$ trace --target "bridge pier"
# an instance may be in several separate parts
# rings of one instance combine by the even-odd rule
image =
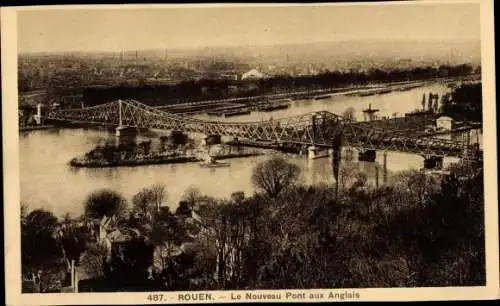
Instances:
[[[43,105],[40,103],[38,103],[37,106],[37,112],[35,116],[34,114],[34,118],[37,125],[43,125],[43,121],[42,110]]]
[[[135,127],[119,126],[115,129],[115,133],[117,137],[125,137],[130,136],[132,137],[137,136],[138,133],[136,128]]]
[[[214,145],[221,144],[221,135],[207,135],[203,138],[202,143],[205,146],[209,146]]]
[[[426,155],[425,157],[424,155],[424,169],[442,169],[443,167],[443,157],[441,156]]]
[[[117,146],[121,144],[128,143],[135,143],[138,132],[136,128],[135,127],[131,127],[123,126],[120,125],[115,129],[116,143]]]
[[[318,149],[317,147],[313,146],[309,146],[308,149],[308,159],[315,159],[317,157]]]
[[[359,152],[358,160],[361,161],[371,162],[375,162],[376,158],[376,151],[374,150],[363,150]]]

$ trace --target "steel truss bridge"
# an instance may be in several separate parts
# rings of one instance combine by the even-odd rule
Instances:
[[[333,139],[341,133],[343,146],[364,150],[382,150],[419,154],[425,156],[457,157],[465,159],[477,159],[476,147],[471,145],[468,137],[454,141],[416,134],[423,131],[423,127],[429,122],[429,118],[423,119],[409,117],[388,119],[369,122],[352,122],[332,113],[325,111],[304,114],[291,117],[259,122],[224,122],[203,120],[177,114],[172,114],[144,104],[134,100],[127,99],[112,102],[96,106],[78,109],[64,109],[50,111],[47,115],[47,119],[78,123],[94,124],[157,129],[201,133],[209,135],[231,136],[240,139],[277,144],[306,145],[313,145],[317,147],[331,148]]]

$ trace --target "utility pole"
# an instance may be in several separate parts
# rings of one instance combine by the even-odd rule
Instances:
[[[332,168],[335,181],[335,197],[338,198],[339,186],[339,172],[341,160],[342,138],[342,125],[339,121],[336,125],[337,129],[333,138],[332,143]]]
[[[384,151],[383,154],[383,180],[384,184],[387,183],[387,151]]]
[[[119,127],[123,126],[122,125],[122,101],[120,100],[118,101],[119,105]]]

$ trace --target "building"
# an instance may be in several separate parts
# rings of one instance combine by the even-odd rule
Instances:
[[[449,117],[445,116],[442,116],[437,119],[436,120],[436,129],[439,130],[451,130],[453,126],[453,119]]]
[[[242,80],[249,79],[260,79],[266,78],[270,77],[265,74],[260,72],[256,69],[253,69],[243,74],[241,78]]]

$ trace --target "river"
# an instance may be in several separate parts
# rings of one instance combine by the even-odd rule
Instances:
[[[59,216],[67,212],[76,217],[83,212],[83,203],[90,192],[100,188],[111,188],[121,193],[130,201],[133,195],[143,188],[158,183],[166,184],[168,192],[168,198],[165,204],[175,209],[185,190],[194,185],[204,194],[220,198],[229,197],[233,191],[243,191],[247,196],[255,192],[251,182],[252,169],[256,163],[270,157],[268,155],[228,160],[232,166],[213,169],[201,168],[196,164],[154,165],[135,167],[92,169],[73,169],[69,167],[68,161],[87,152],[101,140],[115,138],[109,132],[93,129],[61,129],[33,131],[20,133],[20,154],[21,200],[27,202],[31,209],[40,208],[49,209]],[[407,91],[364,97],[347,96],[337,95],[325,100],[294,101],[289,109],[268,113],[258,113],[225,119],[233,121],[255,121],[292,116],[314,111],[327,110],[341,115],[347,107],[353,107],[356,111],[356,117],[362,119],[361,111],[371,103],[372,108],[380,109],[380,116],[390,116],[394,113],[402,114],[421,107],[422,95],[431,92],[441,95],[448,90],[444,85],[436,84]],[[308,161],[307,156],[286,155],[287,159],[301,167],[301,183],[306,184],[333,183],[330,157]],[[422,168],[424,158],[414,155],[389,152],[387,160],[389,175],[398,171]],[[375,174],[375,164],[361,162],[356,165],[367,175],[370,182],[374,184]],[[378,154],[377,163],[382,165],[382,154]],[[457,160],[445,158],[445,166],[449,163]]]

